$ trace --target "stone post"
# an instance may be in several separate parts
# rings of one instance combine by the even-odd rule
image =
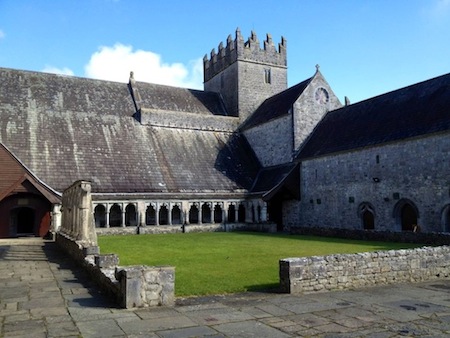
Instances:
[[[168,225],[172,225],[172,203],[167,203],[168,215]]]
[[[125,218],[126,220],[126,211],[124,207],[124,205],[122,202],[122,212],[121,227],[125,227],[126,225]]]
[[[109,204],[106,204],[106,205],[105,226],[106,228],[110,228],[110,215]]]
[[[155,225],[158,226],[160,225],[159,216],[160,207],[159,202],[157,202],[154,207],[155,209]]]
[[[262,222],[266,222],[268,221],[267,216],[267,203],[265,202],[263,202],[263,206],[261,210],[261,220]]]

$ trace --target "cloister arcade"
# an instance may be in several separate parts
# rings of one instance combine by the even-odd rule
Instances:
[[[235,200],[231,201],[93,201],[95,226],[99,228],[145,226],[204,224],[237,223],[261,223],[267,221],[267,203],[261,200],[252,200],[246,201]]]

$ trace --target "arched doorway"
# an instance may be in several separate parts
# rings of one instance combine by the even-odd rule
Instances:
[[[368,210],[365,210],[362,215],[363,224],[363,228],[366,230],[372,230],[375,228],[374,223],[374,217],[373,213]]]
[[[122,224],[122,210],[120,205],[116,204],[115,204],[111,207],[110,212],[109,220],[110,224],[110,227],[120,227]]]
[[[244,205],[245,204],[240,204],[238,210],[238,222],[243,223],[245,223],[246,217],[246,209]]]
[[[154,206],[150,205],[147,206],[145,217],[145,224],[148,225],[156,225],[156,212]]]
[[[198,205],[193,204],[190,209],[189,212],[189,223],[192,224],[198,224],[199,222],[199,210],[197,206]]]
[[[211,223],[211,208],[209,203],[204,203],[202,206],[201,211],[202,219],[202,223],[209,224],[207,223]]]
[[[100,204],[94,208],[94,214],[95,226],[98,227],[105,227],[106,225],[106,209],[104,205]]]
[[[393,217],[395,218],[396,226],[396,231],[417,231],[418,227],[418,219],[420,218],[419,211],[415,204],[411,200],[407,199],[402,199],[397,202],[394,208],[393,213]]]
[[[137,224],[137,215],[136,208],[134,204],[128,204],[125,209],[125,225],[128,226],[136,226]]]
[[[222,221],[222,214],[223,214],[221,205],[220,204],[216,204],[214,207],[214,223],[221,223]]]
[[[11,211],[11,219],[13,226],[17,230],[15,231],[17,235],[29,235],[35,233],[35,212],[32,208],[26,207],[19,207]]]
[[[364,230],[374,230],[375,228],[375,214],[373,206],[369,203],[368,202],[364,202],[360,204],[359,209],[359,215],[361,219],[362,223],[362,226]]]
[[[176,205],[174,205],[171,212],[172,223],[173,225],[177,225],[182,224],[182,216],[180,206]]]
[[[405,204],[401,209],[401,223],[402,231],[413,231],[415,226],[417,225],[417,214],[415,208],[409,204]]]
[[[232,205],[229,205],[227,217],[228,218],[228,222],[233,223],[237,221],[236,218],[236,208],[234,204],[230,204]]]

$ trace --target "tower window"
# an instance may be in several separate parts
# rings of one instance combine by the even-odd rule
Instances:
[[[271,84],[271,69],[266,69],[264,70],[265,74],[264,74],[265,76],[265,83],[267,84]]]

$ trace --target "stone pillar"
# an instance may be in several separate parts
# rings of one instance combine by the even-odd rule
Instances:
[[[172,212],[171,207],[172,209],[172,204],[173,203],[170,202],[166,203],[167,213],[167,225],[172,225]]]
[[[185,220],[184,220],[186,225],[189,225],[190,223],[190,218],[189,216],[190,208],[188,204],[188,209],[184,211],[185,216]]]
[[[106,228],[110,228],[110,207],[108,203],[106,203],[105,221],[105,226]]]
[[[224,202],[223,204],[222,213],[222,223],[227,223],[228,221],[228,203]]]
[[[145,305],[141,296],[142,284],[142,272],[137,268],[126,268],[128,269],[116,270],[116,279],[119,281],[121,292],[120,302],[122,307],[128,308],[139,307]]]
[[[268,221],[267,216],[267,203],[265,202],[263,202],[263,206],[261,210],[261,220],[262,222],[266,222]]]
[[[199,225],[202,224],[202,205],[203,204],[199,203],[198,210],[198,223]]]
[[[235,205],[235,223],[238,223],[239,221],[239,205],[241,204],[237,203]]]
[[[122,216],[121,227],[125,227],[125,220],[126,212],[124,208],[123,207],[123,203],[122,206]]]
[[[246,213],[245,222],[248,223],[253,223],[253,203],[251,202],[247,202]]]
[[[155,225],[158,226],[160,225],[159,219],[159,215],[160,207],[159,202],[156,202],[154,206],[155,212]]]
[[[51,229],[54,233],[58,232],[60,227],[61,227],[61,215],[62,217],[61,210],[61,204],[54,204],[53,206],[51,222]]]
[[[137,223],[139,227],[145,227],[145,203],[141,202],[138,202],[137,205],[137,213],[138,221]]]

